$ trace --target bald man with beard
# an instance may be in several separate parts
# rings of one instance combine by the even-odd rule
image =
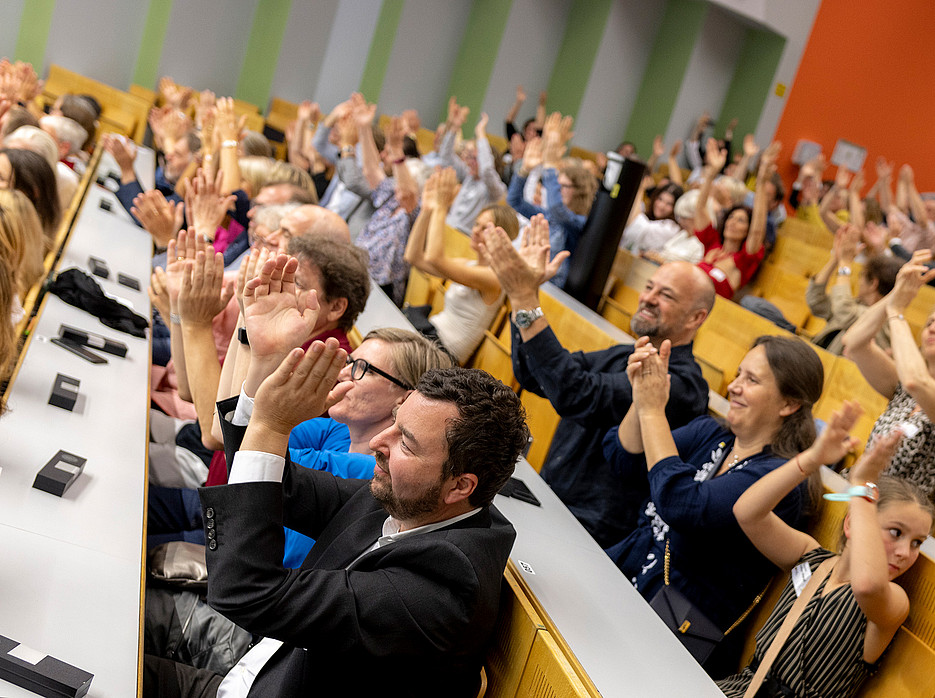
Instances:
[[[486,237],[491,264],[512,305],[512,370],[523,388],[548,399],[561,418],[540,474],[600,545],[607,547],[622,539],[632,528],[649,487],[624,487],[617,476],[612,473],[603,455],[602,441],[607,431],[619,424],[632,402],[632,391],[625,369],[634,345],[618,345],[602,351],[569,353],[557,340],[539,306],[539,285],[549,278],[547,270],[533,268],[512,246],[506,234],[498,230]],[[640,294],[638,309],[631,321],[631,333],[637,337],[646,336],[657,349],[666,338],[673,344],[670,362],[671,390],[666,415],[673,429],[706,412],[708,387],[692,352],[692,340],[713,306],[715,295],[712,283],[700,269],[683,261],[659,266]]]

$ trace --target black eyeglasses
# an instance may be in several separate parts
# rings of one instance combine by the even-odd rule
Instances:
[[[352,380],[360,380],[366,375],[369,370],[383,377],[406,390],[413,390],[413,387],[394,377],[388,373],[374,366],[362,358],[354,359],[349,356],[346,361],[346,365],[352,365],[351,376]]]

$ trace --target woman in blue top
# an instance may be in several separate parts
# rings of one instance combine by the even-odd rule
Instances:
[[[511,179],[507,195],[507,203],[520,214],[530,219],[537,214],[544,214],[550,225],[550,243],[553,256],[564,249],[573,254],[585,225],[597,187],[597,182],[593,175],[581,165],[571,164],[561,167],[560,161],[570,135],[571,117],[561,118],[559,114],[554,113],[547,118],[543,138],[533,140],[527,144],[522,163],[517,175]],[[523,191],[531,171],[541,166],[541,181],[545,190],[547,206],[542,208],[523,199]],[[568,273],[568,260],[564,260],[551,282],[559,287],[563,286]]]
[[[775,573],[775,568],[758,552],[741,530],[732,511],[734,503],[751,484],[809,446],[816,437],[810,408],[821,395],[823,367],[815,352],[798,339],[767,336],[759,337],[741,363],[737,375],[729,387],[730,408],[726,425],[705,415],[672,432],[664,414],[668,396],[667,362],[671,348],[666,340],[658,351],[643,337],[630,357],[627,372],[633,388],[633,403],[619,428],[609,431],[604,441],[604,454],[628,487],[645,488],[650,496],[634,532],[607,551],[644,597],[651,600],[664,585],[664,560],[668,543],[670,558],[670,583],[723,632],[739,619]],[[735,669],[742,643],[742,633],[729,633],[703,666],[718,679]],[[791,491],[775,509],[786,523],[797,524],[809,497],[804,486]]]

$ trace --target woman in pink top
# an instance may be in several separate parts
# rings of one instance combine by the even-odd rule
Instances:
[[[768,202],[764,187],[758,187],[755,194],[753,211],[742,205],[732,206],[723,216],[719,227],[715,228],[707,210],[706,204],[714,182],[724,165],[727,153],[718,148],[716,141],[710,138],[706,154],[706,163],[694,217],[695,236],[704,244],[705,254],[699,266],[712,280],[719,295],[729,299],[742,287],[750,281],[764,258],[765,252],[764,245]],[[774,168],[780,145],[775,142],[761,154],[757,182],[765,182]]]

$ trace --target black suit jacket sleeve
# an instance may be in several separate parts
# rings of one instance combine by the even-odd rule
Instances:
[[[490,526],[490,515],[484,510],[469,519],[483,519],[487,525],[469,530],[457,527],[411,537],[368,553],[349,570],[345,568],[377,540],[386,514],[363,487],[335,513],[336,477],[287,463],[286,483],[245,483],[201,489],[206,525],[213,521],[215,547],[208,545],[207,560],[209,571],[208,604],[251,632],[278,639],[292,645],[327,654],[361,652],[371,657],[462,652],[479,614],[484,617],[477,627],[492,628],[501,573],[513,539],[511,526]],[[283,569],[282,490],[326,505],[334,515],[300,570]],[[484,644],[480,639],[466,646]]]

